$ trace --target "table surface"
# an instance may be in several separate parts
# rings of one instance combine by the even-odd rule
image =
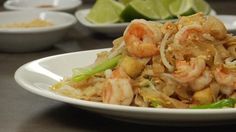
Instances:
[[[174,131],[178,130],[185,131],[203,131],[236,130],[236,125],[206,126],[208,127],[174,127],[156,126],[140,125],[117,121],[106,118],[101,115],[78,109],[66,104],[45,98],[33,94],[21,88],[14,80],[14,73],[18,67],[33,60],[49,56],[58,54],[78,51],[111,47],[111,43],[114,38],[99,34],[96,34],[78,24],[72,29],[62,41],[56,44],[52,49],[40,52],[26,53],[6,53],[0,52],[0,128],[0,132],[67,132],[90,131],[149,131],[153,130],[160,131]],[[210,2],[213,8],[220,14],[236,14],[236,0],[212,1]],[[81,8],[90,5],[83,5]]]

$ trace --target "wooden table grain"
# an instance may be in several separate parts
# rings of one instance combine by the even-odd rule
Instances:
[[[117,121],[112,119],[106,118],[101,115],[78,109],[66,104],[35,95],[21,88],[14,80],[14,73],[18,67],[33,60],[53,55],[64,53],[86,50],[110,47],[113,45],[111,43],[114,38],[99,34],[94,33],[83,27],[78,23],[75,28],[73,28],[61,42],[55,44],[53,48],[44,51],[27,53],[8,53],[0,52],[0,132],[69,132],[92,131],[160,131],[180,131],[184,132],[191,131],[236,131],[236,125],[218,125],[202,127],[188,127],[154,126],[143,125]],[[231,14],[236,15],[236,0],[210,0],[212,7],[220,14]],[[80,8],[83,8],[90,5],[84,5]]]

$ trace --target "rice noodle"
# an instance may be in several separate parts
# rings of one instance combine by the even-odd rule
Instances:
[[[161,59],[164,65],[168,70],[169,72],[173,72],[174,68],[169,62],[166,57],[165,53],[165,49],[167,42],[168,39],[171,34],[172,33],[166,33],[161,43],[160,47],[160,51]]]
[[[234,57],[229,57],[225,59],[225,64],[228,65],[236,65],[236,58]]]
[[[125,43],[123,40],[120,45],[115,49],[114,50],[114,51],[110,53],[108,57],[109,59],[114,57],[121,53],[122,53],[122,52],[125,47]]]
[[[224,40],[226,42],[224,43],[227,47],[228,46],[236,45],[236,36],[231,35],[233,34],[228,34],[227,38]]]
[[[220,55],[220,54],[216,48],[215,50],[214,63],[214,65],[218,65],[223,63],[222,60],[221,56]]]
[[[107,71],[106,69],[104,73],[106,78],[110,78],[112,75],[112,70],[111,69],[107,69]]]
[[[231,45],[233,46],[228,47],[228,50],[232,56],[236,57],[236,45]]]

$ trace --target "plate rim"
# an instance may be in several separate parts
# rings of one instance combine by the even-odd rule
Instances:
[[[233,22],[234,24],[233,28],[232,26],[228,28],[230,29],[226,29],[230,32],[231,30],[231,32],[236,31],[236,15],[230,14],[220,14],[216,16],[220,19],[221,17],[232,18],[232,19],[235,18],[235,21]],[[224,25],[226,25],[225,23]]]

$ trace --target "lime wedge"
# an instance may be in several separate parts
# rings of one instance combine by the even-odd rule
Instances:
[[[125,5],[129,4],[132,0],[120,0],[118,1]]]
[[[191,15],[198,12],[202,12],[207,15],[208,14],[209,14],[211,9],[208,3],[203,0],[173,0],[173,1],[170,5],[169,7],[170,11],[173,15],[178,16]]]
[[[203,0],[193,0],[193,10],[196,12],[202,12],[207,15],[210,13],[211,9],[210,5],[205,1]]]
[[[169,4],[174,0],[154,0],[154,2],[153,6],[155,6],[154,10],[155,10],[157,14],[160,14],[158,15],[162,18],[160,19],[167,19],[172,17],[172,15],[169,11]]]
[[[171,13],[176,16],[181,16],[194,14],[196,12],[192,9],[193,5],[193,0],[173,0],[173,1],[169,7]]]
[[[175,0],[160,0],[165,8],[169,10],[169,5]]]
[[[123,11],[122,10],[121,16],[124,20],[125,21],[130,21],[134,19],[138,19],[141,18],[150,20],[154,20],[159,19],[161,18],[158,13],[154,10],[155,2],[157,0],[133,0],[133,1],[129,3]]]
[[[86,19],[93,23],[98,24],[103,24],[114,23],[120,21],[120,15],[123,9],[124,9],[124,5],[116,1],[112,0],[97,0],[93,7],[92,8],[89,13],[86,17]]]

